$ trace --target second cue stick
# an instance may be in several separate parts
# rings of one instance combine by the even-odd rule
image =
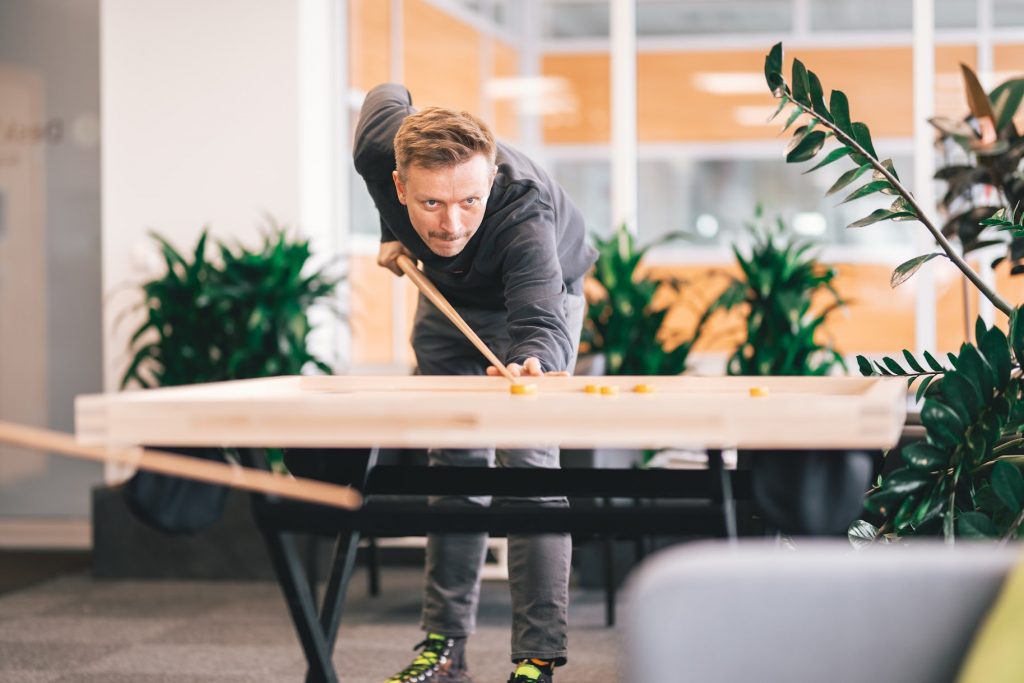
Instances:
[[[479,337],[429,280],[406,255],[399,255],[396,260],[399,267],[414,283],[417,287],[466,337],[504,377],[514,384],[518,384],[518,380]]]

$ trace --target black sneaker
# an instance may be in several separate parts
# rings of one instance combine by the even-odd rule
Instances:
[[[533,659],[520,661],[514,672],[510,677],[508,683],[552,683],[553,679],[553,668],[551,663]]]
[[[440,634],[428,633],[426,638],[412,649],[423,649],[409,666],[389,678],[385,683],[472,683],[465,666],[464,657],[465,638],[448,638]]]

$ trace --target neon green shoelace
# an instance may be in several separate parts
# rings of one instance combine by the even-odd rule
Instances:
[[[423,647],[424,649],[413,661],[410,665],[387,680],[386,683],[403,683],[411,677],[415,677],[436,667],[447,643],[447,639],[443,636],[430,633],[427,638],[416,645],[414,649]]]

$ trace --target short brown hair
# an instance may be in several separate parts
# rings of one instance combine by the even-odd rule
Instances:
[[[496,147],[493,135],[485,123],[470,113],[437,107],[429,107],[407,117],[399,128],[394,140],[396,165],[400,178],[404,180],[406,170],[413,165],[434,169],[460,164],[481,153],[493,165],[495,161]]]

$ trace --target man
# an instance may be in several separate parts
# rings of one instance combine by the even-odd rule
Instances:
[[[569,373],[574,366],[583,317],[582,277],[596,259],[596,252],[586,244],[583,217],[562,189],[544,171],[518,151],[496,140],[483,122],[468,113],[436,108],[416,112],[406,88],[388,83],[375,88],[366,96],[355,135],[354,161],[379,211],[382,233],[378,264],[402,276],[396,260],[401,253],[421,262],[426,275],[515,376]],[[437,534],[427,537],[426,582],[421,624],[427,635],[414,662],[390,679],[390,683],[418,680],[447,683],[470,682],[465,659],[465,640],[474,631],[481,569],[486,553],[485,534]],[[513,613],[511,682],[552,681],[553,667],[565,663],[570,542],[568,534],[509,535],[509,568]],[[426,375],[473,375],[498,373],[429,300],[420,295],[412,336],[419,372]],[[523,450],[430,450],[430,465],[498,466],[558,468],[558,448]],[[565,498],[528,497],[494,500],[495,505],[567,506]],[[430,504],[489,505],[487,497],[438,497]]]

